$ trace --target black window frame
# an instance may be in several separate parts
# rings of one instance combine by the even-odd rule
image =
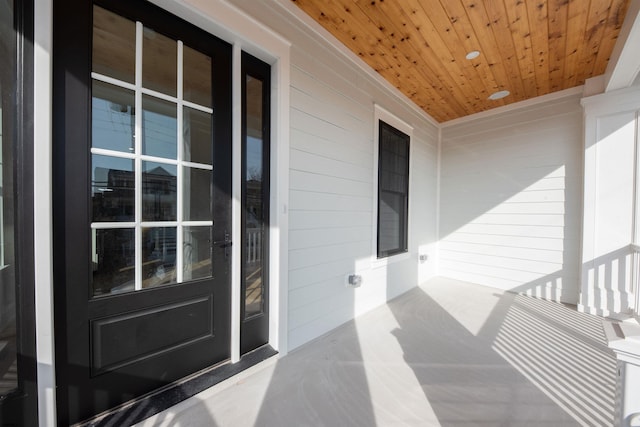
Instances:
[[[378,120],[378,180],[377,203],[377,259],[384,258],[408,252],[409,188],[410,148],[410,136],[382,120]],[[381,232],[382,219],[381,218],[381,208],[383,197],[383,193],[391,193],[398,195],[402,198],[401,205],[403,208],[398,223],[398,232],[400,239],[400,244],[396,247],[389,249],[381,249],[389,246],[383,245],[382,239],[384,235]],[[405,162],[401,163],[395,162],[395,166],[400,166],[404,168],[404,171],[397,169],[390,172],[395,173],[402,173],[404,177],[404,185],[402,191],[388,189],[389,185],[384,180],[384,173],[391,171],[385,168],[388,160],[384,145],[389,142],[395,144],[405,155]],[[385,133],[393,138],[393,141],[388,141],[385,137]]]

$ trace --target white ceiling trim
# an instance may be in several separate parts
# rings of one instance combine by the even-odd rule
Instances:
[[[486,118],[527,107],[572,96],[583,93],[584,85],[579,86],[555,92],[499,107],[444,122],[440,124],[441,128],[444,128],[469,122],[474,120]]]
[[[621,30],[605,72],[605,92],[628,87],[634,84],[635,79],[640,73],[640,1],[634,0],[630,4]]]

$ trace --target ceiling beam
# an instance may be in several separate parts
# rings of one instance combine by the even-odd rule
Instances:
[[[640,48],[640,1],[635,0],[630,2],[628,11],[615,46],[610,58],[605,74],[605,92],[628,87],[633,84],[640,71],[640,56],[638,52]]]

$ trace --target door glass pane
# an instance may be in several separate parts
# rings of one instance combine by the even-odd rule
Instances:
[[[2,12],[0,16],[0,77],[0,235],[0,357],[0,399],[9,392],[18,387],[18,377],[16,359],[16,288],[14,238],[14,207],[13,166],[14,159],[13,146],[14,135],[12,127],[15,104],[15,82],[14,75],[16,35],[13,26],[14,7],[12,1],[1,1],[0,5]]]
[[[111,77],[130,83],[134,83],[135,75],[135,36],[136,30],[134,22],[117,15],[98,6],[93,7],[93,49],[92,53],[93,63],[93,71]]]
[[[185,45],[183,50],[184,72],[184,78],[183,87],[185,100],[207,107],[212,107],[212,61],[210,57],[199,52]]]
[[[93,71],[117,79],[104,84],[97,76],[92,83],[92,107],[91,178],[92,218],[91,237],[93,244],[92,261],[94,278],[92,296],[131,291],[211,276],[212,195],[213,115],[211,111],[201,111],[212,107],[212,58],[183,44],[182,65],[178,64],[178,42],[139,24],[96,6],[94,10],[93,48]],[[182,110],[182,135],[178,135],[178,105]],[[177,98],[173,99],[149,93],[150,90]],[[195,108],[183,106],[184,101],[201,106]],[[135,110],[136,99],[141,100],[140,112]],[[178,99],[178,87],[182,87],[182,99]],[[126,83],[142,84],[134,89]],[[180,67],[183,72],[181,78],[177,75]],[[142,44],[136,44],[136,37]]]
[[[204,278],[212,276],[212,248],[211,243],[212,227],[203,226],[193,227],[184,227],[184,271],[183,276],[184,280],[192,280]]]
[[[263,114],[262,81],[247,75],[246,86],[246,135],[244,159],[246,167],[245,176],[245,238],[244,247],[245,312],[245,318],[262,313],[264,298],[264,245],[265,225],[263,171]]]
[[[184,147],[183,156],[185,161],[210,165],[212,164],[212,115],[208,113],[189,108],[184,108],[183,119],[184,123],[183,128]]]
[[[94,80],[92,88],[92,147],[124,152],[133,152],[134,148],[135,118],[134,114],[135,96],[132,91]]]
[[[134,160],[100,155],[92,155],[92,221],[97,222],[106,221],[110,222],[119,221],[135,221],[135,189]]]
[[[177,159],[177,109],[176,104],[158,99],[150,96],[143,96],[143,137],[142,146],[143,154],[148,155],[172,159]]]
[[[143,43],[142,84],[144,88],[154,90],[172,96],[176,96],[177,90],[177,42],[145,26],[143,33]]]
[[[93,268],[92,295],[97,296],[116,293],[126,292],[134,290],[135,276],[135,234],[134,229],[91,229],[92,241],[92,264]]]
[[[173,165],[151,162],[142,162],[142,217],[143,221],[175,221],[177,209],[177,167]]]
[[[184,221],[207,221],[212,219],[211,200],[212,172],[208,170],[186,167],[184,167],[183,172]]]
[[[142,255],[142,288],[147,288],[176,283],[176,227],[154,227],[154,228],[142,228],[142,242],[143,246]]]

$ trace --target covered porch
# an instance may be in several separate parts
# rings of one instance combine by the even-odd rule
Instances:
[[[607,346],[601,318],[576,311],[573,307],[457,280],[436,277],[377,308],[302,346],[283,358],[269,360],[142,422],[139,426],[269,426],[299,425],[320,426],[381,426],[400,425],[423,426],[542,426],[597,426],[614,425],[616,359]]]

